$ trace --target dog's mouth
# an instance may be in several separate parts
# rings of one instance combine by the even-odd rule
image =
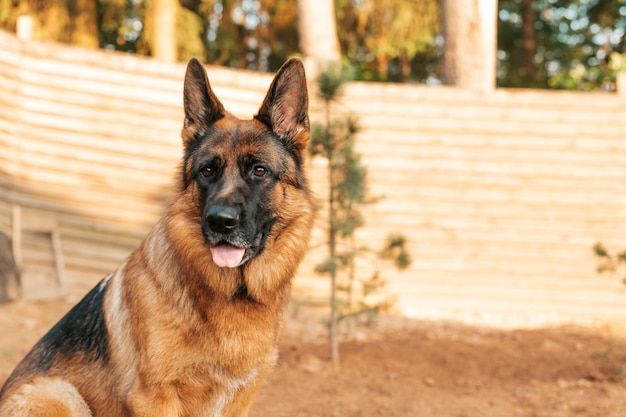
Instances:
[[[244,243],[239,239],[227,239],[219,241],[218,243],[210,246],[211,255],[214,263],[221,268],[235,268],[240,266],[259,254],[263,250],[267,236],[275,220],[273,219],[264,226],[262,231],[258,233],[250,244]]]
[[[210,248],[213,261],[218,267],[225,268],[233,268],[243,264],[244,256],[246,252],[246,248],[237,247],[224,242]]]

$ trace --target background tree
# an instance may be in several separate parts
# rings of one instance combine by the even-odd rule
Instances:
[[[149,0],[143,2],[143,22],[142,29],[137,33],[136,50],[139,53],[152,56],[165,61],[186,61],[193,56],[206,60],[206,49],[202,38],[205,28],[204,21],[201,16],[186,7],[182,7],[178,0]]]
[[[176,59],[182,62],[195,55],[212,64],[274,72],[291,55],[301,53],[305,55],[320,54],[320,59],[335,58],[340,55],[355,68],[355,79],[362,80],[435,82],[439,80],[461,86],[482,79],[477,85],[488,85],[494,81],[489,72],[496,68],[497,86],[518,87],[615,90],[615,74],[625,69],[626,0],[498,0],[497,28],[497,65],[493,64],[493,10],[496,0],[441,0],[427,0],[336,0],[336,22],[326,10],[333,7],[332,1],[300,0],[89,0],[62,1],[58,0],[0,0],[0,28],[15,31],[18,16],[28,14],[34,18],[34,39],[63,42],[89,47],[98,47],[158,56],[159,34],[173,41],[171,22],[154,31],[160,3],[176,9],[175,13],[164,12],[169,18],[175,15]],[[337,54],[331,34],[336,29],[341,54]],[[442,60],[442,44],[446,51],[446,58]],[[302,19],[298,25],[298,13]]]
[[[152,0],[152,7],[150,7],[150,13],[146,15],[146,27],[152,27],[152,41],[153,45],[152,56],[158,59],[165,61],[173,62],[177,60],[178,53],[177,36],[177,18],[179,14],[179,4],[178,0]]]
[[[626,0],[523,0],[500,0],[498,18],[498,85],[505,87],[523,87],[577,89],[597,89],[614,90],[615,73],[623,69],[623,55],[626,51],[624,36],[626,29]],[[534,41],[528,41],[531,28],[534,32]]]
[[[442,0],[442,12],[444,47],[442,66],[442,80],[446,84],[464,88],[484,91],[493,89],[495,85],[496,51],[496,39],[495,28],[497,5],[497,0]]]
[[[345,265],[348,260],[348,255],[339,252],[339,238],[353,235],[355,229],[361,226],[363,221],[357,204],[365,199],[365,169],[360,165],[358,157],[353,153],[353,142],[357,127],[356,121],[350,117],[332,118],[333,103],[337,100],[341,86],[347,79],[345,68],[338,65],[330,65],[317,77],[318,94],[324,103],[324,119],[322,123],[313,123],[309,150],[312,156],[320,155],[328,160],[328,224],[327,228],[329,257],[317,268],[318,272],[330,274],[331,283],[331,293],[330,297],[331,311],[329,326],[331,360],[335,363],[339,363],[338,334],[339,307],[337,296],[339,264]]]
[[[357,270],[357,259],[373,253],[371,249],[359,243],[356,237],[356,231],[365,224],[360,208],[377,200],[367,196],[366,177],[366,169],[355,150],[355,142],[358,125],[357,121],[349,115],[338,115],[335,106],[343,83],[351,78],[350,73],[345,66],[331,65],[317,77],[318,94],[324,103],[324,118],[322,122],[313,124],[309,150],[311,155],[324,157],[328,162],[328,193],[324,205],[327,209],[326,223],[328,255],[324,262],[317,266],[316,271],[330,276],[331,283],[329,332],[331,359],[334,363],[339,363],[338,326],[340,321],[366,314],[376,314],[382,309],[390,307],[394,301],[390,296],[379,296],[386,283],[375,267],[368,267],[365,276]],[[392,260],[399,269],[407,267],[410,262],[403,236],[391,236],[379,255],[382,258]]]
[[[276,71],[288,57],[298,51],[298,38],[296,22],[296,4],[291,0],[261,0],[257,1],[243,0],[184,0],[182,3],[185,9],[200,17],[203,24],[199,38],[203,41],[207,62],[218,65],[266,71]]]
[[[337,0],[337,8],[338,32],[343,56],[357,69],[355,76],[359,79],[387,81],[391,80],[398,81],[423,80],[435,69],[437,57],[436,39],[440,29],[438,0],[424,0],[417,2],[410,0]]]
[[[97,14],[99,34],[99,41],[100,47],[108,49],[118,50],[126,52],[137,52],[137,42],[142,34],[145,9],[143,5],[139,5],[122,0],[102,0],[98,2],[98,14]]]
[[[18,16],[27,15],[33,17],[33,32],[32,37],[36,40],[64,42],[90,48],[98,48],[97,0],[77,0],[70,2],[59,0],[42,1],[34,0],[22,0],[20,1],[0,1],[0,26],[15,32]]]
[[[520,78],[528,85],[534,85],[537,81],[537,74],[534,62],[537,46],[535,32],[536,19],[534,7],[535,3],[534,0],[521,0],[520,5],[521,19],[522,17],[521,34],[520,63]]]
[[[307,72],[313,78],[331,64],[339,62],[341,58],[341,53],[337,35],[335,5],[333,0],[296,0],[297,7],[299,43],[300,51],[303,56]]]

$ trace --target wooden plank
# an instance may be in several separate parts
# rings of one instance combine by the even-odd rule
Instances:
[[[626,180],[626,120],[623,116],[625,101],[614,94],[512,90],[501,90],[481,95],[452,88],[374,83],[348,83],[337,110],[354,111],[362,127],[355,146],[367,166],[370,194],[383,197],[379,203],[364,207],[366,226],[358,232],[359,243],[377,250],[391,231],[405,233],[414,262],[407,272],[389,277],[406,305],[433,297],[432,308],[455,308],[458,299],[465,299],[467,309],[506,310],[506,302],[489,299],[500,294],[513,305],[539,309],[549,308],[549,293],[560,299],[558,309],[585,311],[603,311],[601,299],[620,300],[625,297],[608,285],[595,286],[595,261],[590,248],[599,239],[614,248],[623,248],[626,231],[626,198],[622,188]],[[104,276],[137,246],[162,213],[183,153],[180,137],[182,122],[182,82],[185,64],[160,63],[146,58],[32,42],[16,43],[11,36],[0,31],[0,43],[8,45],[0,53],[0,229],[10,229],[11,205],[20,204],[27,215],[51,215],[57,220],[62,252],[70,283],[77,274]],[[247,118],[256,112],[273,75],[209,67],[210,82],[228,109]],[[323,210],[317,219],[310,255],[306,258],[296,283],[296,293],[310,286],[320,299],[328,281],[313,274],[313,266],[326,255]],[[28,235],[23,252],[36,269],[52,267],[54,252],[45,237]],[[327,194],[326,162],[318,158],[306,164],[317,199]],[[322,120],[321,101],[311,96],[311,120]],[[533,290],[543,290],[541,299],[533,299]],[[594,296],[596,305],[583,299],[586,293]]]

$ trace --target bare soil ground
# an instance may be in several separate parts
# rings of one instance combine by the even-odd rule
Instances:
[[[609,326],[586,328],[569,326],[524,330],[501,330],[449,322],[417,321],[391,316],[382,318],[373,326],[356,325],[341,343],[341,366],[330,365],[323,323],[324,316],[317,312],[291,311],[287,317],[279,365],[260,393],[251,413],[252,417],[340,416],[345,417],[404,416],[471,417],[478,416],[511,417],[519,416],[538,417],[555,416],[626,417],[626,334],[623,327]],[[64,299],[44,301],[21,301],[0,306],[0,384],[30,348],[74,303]]]

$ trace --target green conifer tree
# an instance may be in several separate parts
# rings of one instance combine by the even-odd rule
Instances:
[[[358,256],[368,252],[369,248],[359,246],[354,232],[365,223],[360,208],[377,200],[367,196],[366,177],[366,169],[355,150],[355,137],[359,129],[357,119],[349,115],[337,115],[335,107],[343,83],[350,79],[351,72],[347,67],[331,66],[317,78],[318,93],[324,104],[324,116],[323,123],[313,123],[309,151],[312,156],[320,156],[328,160],[328,193],[326,201],[328,212],[327,218],[328,258],[315,269],[320,273],[329,274],[331,281],[331,311],[329,327],[330,333],[331,358],[334,363],[339,363],[338,334],[338,323],[343,319],[377,311],[384,305],[393,303],[389,300],[383,300],[374,305],[369,305],[363,300],[369,295],[382,289],[384,282],[375,269],[368,278],[358,278],[355,261]],[[390,237],[380,254],[382,258],[393,260],[396,266],[402,268],[408,266],[410,260],[405,248],[405,239],[401,236]]]

